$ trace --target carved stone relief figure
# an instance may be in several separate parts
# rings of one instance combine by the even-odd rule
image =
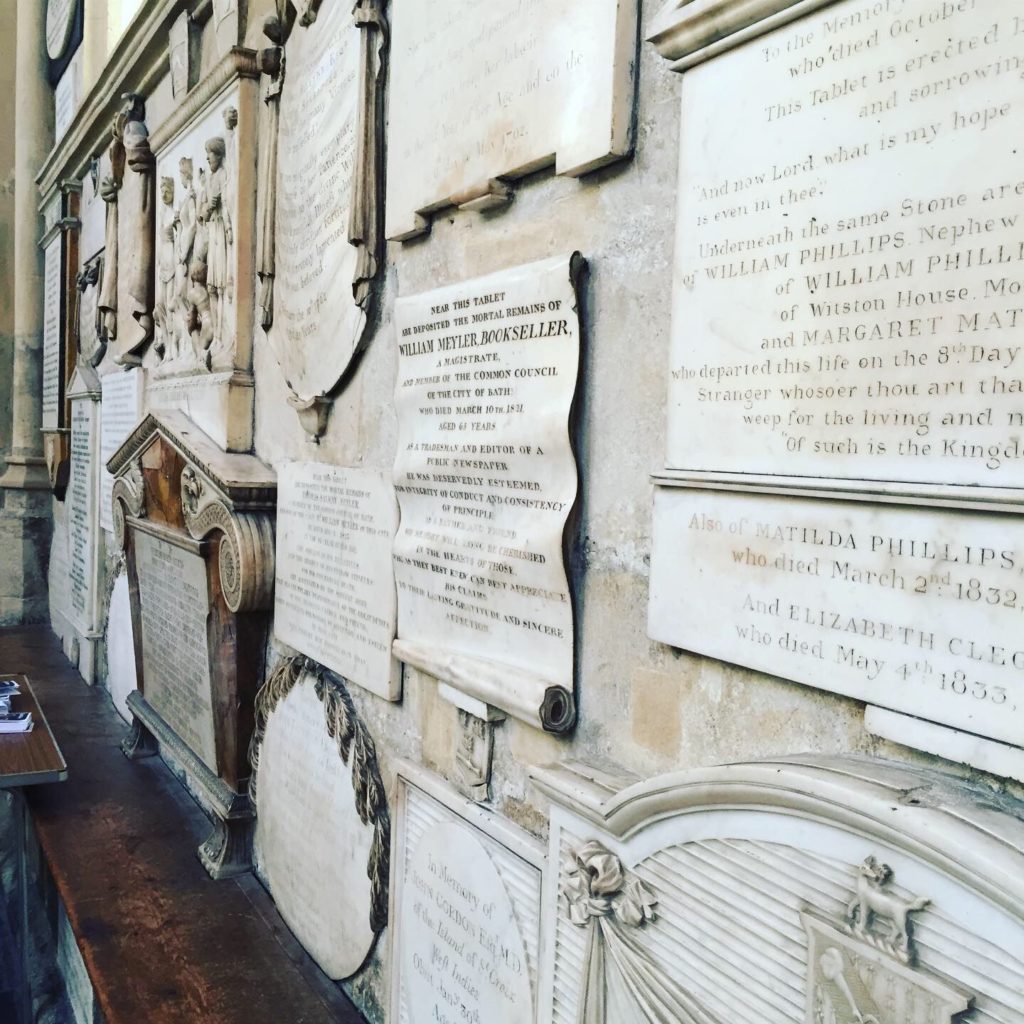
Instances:
[[[117,339],[118,242],[118,193],[122,186],[125,166],[125,151],[122,138],[125,114],[122,110],[115,118],[112,128],[112,139],[109,151],[111,174],[103,179],[99,186],[99,193],[106,206],[105,241],[105,261],[99,300],[99,308],[106,337],[111,340]]]
[[[154,310],[155,334],[155,350],[162,359],[173,359],[177,353],[176,333],[174,329],[173,320],[176,309],[175,280],[176,256],[176,212],[174,208],[175,183],[173,178],[164,176],[160,180],[160,207],[157,244],[157,292]]]
[[[971,1005],[969,994],[924,971],[914,970],[915,954],[910,915],[930,906],[930,899],[902,896],[890,888],[893,882],[893,870],[872,856],[867,858],[857,871],[856,894],[848,905],[844,919],[832,921],[808,911],[801,915],[808,938],[808,969],[807,1024],[881,1024],[898,1019],[901,1024],[948,1024]]]
[[[95,368],[102,361],[106,348],[106,337],[98,305],[100,284],[103,274],[103,257],[96,257],[89,262],[77,276],[78,309],[77,320],[79,358]]]
[[[158,320],[162,325],[160,342],[155,348],[159,359],[158,374],[206,372],[232,360],[235,244],[234,210],[236,206],[237,154],[236,130],[238,119],[236,108],[228,106],[221,113],[225,128],[224,134],[206,138],[201,150],[177,160],[181,194],[175,206],[176,187],[169,176],[161,179],[163,201],[157,274],[158,298]]]
[[[127,167],[139,175],[135,205],[121,212],[126,219],[131,250],[126,285],[129,312],[137,327],[132,337],[122,339],[117,361],[128,364],[138,364],[141,360],[141,352],[153,337],[155,234],[155,159],[149,144],[148,130],[144,122],[145,110],[142,98],[132,93],[126,103],[122,136]]]

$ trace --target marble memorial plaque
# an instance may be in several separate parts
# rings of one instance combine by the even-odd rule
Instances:
[[[828,478],[847,482],[892,481],[916,484],[1024,487],[1024,320],[1018,299],[1024,283],[1024,247],[1018,223],[1024,214],[1024,185],[1013,172],[1024,113],[1016,72],[1021,25],[1017,5],[1006,0],[975,0],[927,6],[848,1],[810,15],[684,73],[673,329],[669,380],[668,467],[679,470]]]
[[[303,675],[269,715],[259,754],[257,801],[256,854],[280,914],[305,948],[329,977],[337,981],[353,975],[363,963],[376,940],[370,918],[373,895],[368,870],[375,834],[374,823],[361,823],[351,768],[340,758],[337,741],[328,732],[324,706],[317,694],[313,677]]]
[[[1021,878],[1024,825],[1015,809],[993,800],[991,794],[929,769],[866,757],[829,757],[805,754],[626,780],[576,762],[533,770],[534,783],[551,800],[549,885],[544,890],[545,950],[541,997],[544,1024],[965,1024],[1024,1020],[1024,921]]]
[[[54,92],[55,114],[55,136],[58,141],[62,138],[73,120],[82,101],[82,52],[80,49],[68,65],[57,84]]]
[[[47,55],[52,60],[58,60],[63,57],[70,41],[77,12],[78,0],[48,0],[46,7],[45,31]]]
[[[70,562],[70,608],[72,620],[80,631],[89,632],[95,629],[98,577],[97,517],[98,487],[97,429],[98,403],[89,397],[72,401],[70,448],[70,475],[66,501],[68,519]]]
[[[506,0],[483,4],[467,0],[445,4],[443,10],[429,0],[409,0],[394,10],[388,158],[386,236],[402,240],[429,230],[428,213],[453,204],[483,208],[508,199],[508,187],[493,179],[520,177],[554,162],[556,173],[577,176],[626,155],[631,151],[637,7],[633,0]]]
[[[134,540],[139,589],[143,661],[143,688],[146,701],[212,771],[217,772],[217,755],[213,715],[208,639],[209,600],[205,562],[201,556],[140,531],[135,531]]]
[[[144,370],[130,369],[123,372],[114,372],[101,377],[102,395],[100,440],[101,456],[100,523],[103,529],[113,530],[111,498],[114,478],[107,469],[107,462],[138,424],[143,415],[143,404]]]
[[[61,362],[61,309],[62,237],[59,233],[44,249],[43,366],[42,405],[42,426],[44,430],[57,430],[60,426],[60,404],[62,399]]]
[[[661,487],[656,491],[649,632],[653,639],[1012,744],[1024,745],[1024,646],[1020,642],[1024,605],[1024,522],[1019,517],[856,502],[790,498]]]
[[[274,629],[278,638],[340,675],[385,699],[396,700],[401,696],[401,670],[391,653],[396,621],[396,601],[391,549],[398,519],[394,490],[386,475],[373,470],[340,468],[316,463],[293,463],[283,466],[278,474],[277,539]]]
[[[134,645],[134,633],[131,615],[130,593],[127,573],[122,571],[115,579],[111,594],[106,629],[107,683],[110,696],[116,710],[129,723],[132,717],[127,705],[127,696],[137,689],[137,680]]]
[[[494,1024],[531,1024],[535,1021],[543,854],[537,842],[507,823],[486,814],[426,777],[413,782],[400,775],[399,829],[396,847],[393,944],[392,1019],[398,1024],[458,1024],[464,1020]]]
[[[364,30],[354,24],[352,5],[334,0],[321,6],[312,25],[295,24],[286,44],[286,73],[281,94],[278,125],[275,223],[273,321],[267,335],[290,389],[303,403],[334,389],[361,342],[366,320],[365,309],[354,299],[353,288],[360,275],[361,249],[350,241],[350,220],[359,161],[361,43]],[[359,182],[359,189],[376,187],[373,182]]]
[[[397,301],[394,311],[400,357],[396,402],[399,434],[395,478],[402,520],[395,546],[400,641],[519,669],[544,684],[573,688],[573,615],[562,550],[564,528],[577,493],[577,472],[568,429],[579,364],[580,329],[574,283],[582,261],[578,255],[535,263]]]

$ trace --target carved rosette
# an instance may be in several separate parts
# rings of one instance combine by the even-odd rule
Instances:
[[[126,522],[128,517],[140,518],[145,515],[145,497],[144,478],[140,459],[136,460],[127,472],[115,479],[112,490],[112,517],[115,540],[120,551],[125,552],[127,540]]]
[[[229,610],[235,613],[267,609],[271,606],[275,573],[275,537],[272,516],[259,512],[235,512],[217,496],[215,489],[190,465],[182,471],[181,485],[182,505],[186,528],[193,539],[203,540],[216,531],[223,533],[219,553],[218,566],[222,593]]]

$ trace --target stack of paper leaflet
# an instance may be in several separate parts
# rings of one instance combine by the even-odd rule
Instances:
[[[20,694],[20,689],[16,681],[9,679],[0,679],[0,734],[7,733],[24,733],[32,730],[33,724],[31,712],[11,710],[12,698]]]

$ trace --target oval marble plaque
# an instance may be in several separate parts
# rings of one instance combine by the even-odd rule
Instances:
[[[310,676],[302,677],[269,716],[260,751],[258,775],[256,844],[257,858],[282,917],[298,939],[329,977],[337,981],[356,973],[373,946],[375,936],[370,926],[371,884],[366,872],[375,829],[361,823],[356,807],[350,768],[341,760],[336,742],[328,735],[324,711]]]
[[[57,60],[64,55],[71,37],[75,16],[77,12],[77,0],[48,0],[46,12],[46,26],[45,24],[47,53],[51,60]]]
[[[530,1024],[534,1020],[530,979],[524,942],[506,886],[483,845],[463,826],[449,822],[431,827],[419,841],[408,866],[401,908],[402,949],[405,1004],[411,1024]]]
[[[350,4],[336,0],[321,7],[314,23],[307,27],[297,23],[287,43],[287,72],[281,98],[277,165],[275,318],[268,337],[290,388],[302,401],[327,394],[335,387],[360,344],[366,320],[364,311],[353,299],[353,284],[360,262],[359,250],[349,242],[349,224],[358,142],[359,104],[360,30],[354,26]]]

